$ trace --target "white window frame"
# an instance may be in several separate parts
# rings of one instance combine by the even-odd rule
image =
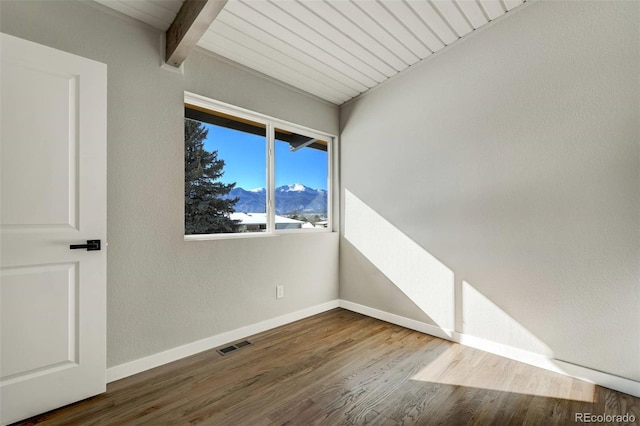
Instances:
[[[196,241],[241,238],[257,238],[291,234],[329,233],[334,232],[334,189],[335,185],[334,154],[337,136],[315,130],[219,101],[215,100],[190,92],[185,92],[184,99],[184,104],[198,107],[219,112],[265,125],[266,131],[266,156],[267,160],[265,165],[266,177],[266,191],[267,195],[266,204],[267,228],[265,232],[228,233],[184,235],[184,241]],[[327,169],[327,206],[328,224],[326,228],[275,229],[275,128],[277,128],[293,132],[316,139],[324,140],[328,142],[327,154],[328,158]]]

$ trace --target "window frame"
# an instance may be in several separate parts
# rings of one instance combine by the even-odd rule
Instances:
[[[242,238],[257,238],[296,234],[330,233],[335,232],[334,225],[334,191],[336,174],[334,169],[335,159],[335,147],[337,136],[312,129],[243,108],[185,91],[184,98],[184,107],[192,106],[206,110],[210,110],[264,125],[266,129],[266,162],[265,166],[266,180],[266,209],[267,227],[265,232],[251,232],[184,235],[184,241],[199,241]],[[327,228],[276,229],[275,216],[275,128],[297,133],[309,137],[327,141],[327,219],[328,223]],[[183,211],[183,229],[184,227],[184,209]]]

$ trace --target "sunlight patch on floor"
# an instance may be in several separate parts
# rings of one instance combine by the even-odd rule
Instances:
[[[478,350],[470,348],[458,344],[454,344],[437,358],[412,377],[413,380],[507,392],[554,398],[588,402],[594,402],[595,390],[595,385],[557,373],[549,371]]]

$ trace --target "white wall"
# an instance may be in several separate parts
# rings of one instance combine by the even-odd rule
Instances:
[[[343,299],[446,328],[450,324],[459,332],[635,380],[640,380],[640,21],[640,2],[553,2],[534,2],[341,109],[342,187],[345,200],[340,260],[340,294]]]
[[[0,6],[0,31],[108,64],[108,365],[114,366],[184,344],[336,299],[338,295],[338,234],[297,235],[266,238],[200,242],[183,242],[183,92],[187,90],[333,134],[338,130],[338,108],[334,106],[199,52],[194,52],[185,65],[184,76],[160,69],[161,32],[86,3],[76,1],[56,2],[17,2],[1,1]],[[276,284],[286,285],[286,298],[275,300]]]

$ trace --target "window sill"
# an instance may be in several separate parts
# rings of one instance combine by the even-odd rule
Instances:
[[[333,233],[334,231],[327,229],[320,229],[316,230],[306,230],[302,231],[298,230],[282,230],[270,233],[266,232],[232,233],[216,234],[209,234],[187,235],[184,236],[184,241],[201,241],[220,240],[235,239],[260,238],[277,237],[287,235],[300,235],[323,234]]]

